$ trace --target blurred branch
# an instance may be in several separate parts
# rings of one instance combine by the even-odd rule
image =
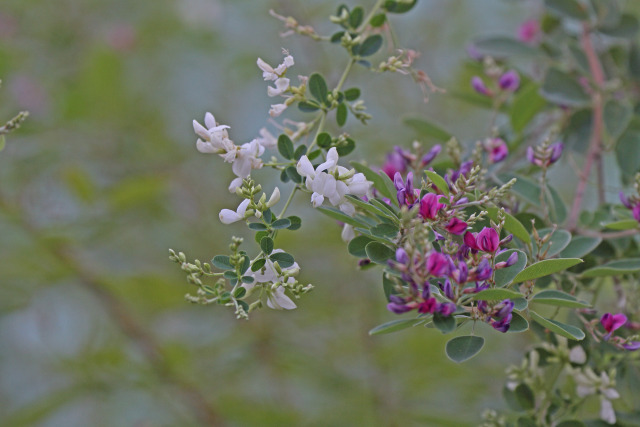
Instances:
[[[40,246],[77,277],[78,283],[91,292],[105,309],[111,319],[124,335],[140,348],[141,352],[160,379],[177,389],[181,395],[183,403],[193,410],[193,414],[203,425],[212,426],[219,426],[223,424],[213,407],[198,388],[175,373],[167,361],[160,345],[152,334],[143,327],[135,318],[123,302],[109,290],[108,284],[101,278],[86,268],[85,264],[78,261],[74,255],[74,249],[67,243],[43,239],[39,230],[28,221],[26,213],[21,211],[19,207],[12,205],[0,193],[0,210],[13,222],[24,231]]]
[[[594,162],[598,162],[597,168],[600,169],[601,155],[601,137],[603,129],[603,108],[602,95],[601,91],[604,84],[604,73],[596,51],[591,40],[591,32],[587,23],[584,23],[581,38],[582,47],[588,60],[591,75],[595,84],[595,88],[592,93],[593,118],[592,116],[593,127],[591,134],[590,143],[586,158],[584,167],[577,186],[567,226],[569,230],[573,230],[576,225],[584,196],[588,179]],[[598,196],[604,198],[604,193],[602,189],[604,188],[603,177],[599,173],[598,182]]]
[[[29,112],[25,111],[22,111],[10,120],[4,125],[0,127],[0,135],[4,135],[9,133],[19,128],[22,122],[29,116]]]

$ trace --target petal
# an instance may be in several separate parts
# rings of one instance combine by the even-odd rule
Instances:
[[[220,221],[224,224],[230,224],[238,221],[243,218],[242,217],[242,216],[238,214],[238,213],[228,209],[222,209],[219,214],[219,217]]]
[[[205,124],[208,129],[211,129],[216,127],[216,122],[214,116],[209,112],[208,111],[205,115]]]
[[[600,418],[604,421],[610,424],[616,424],[616,417],[615,412],[610,401],[602,397],[601,400]]]
[[[311,163],[306,155],[305,155],[301,157],[296,166],[296,169],[299,174],[306,177],[308,176],[313,177],[315,176],[315,172]]]
[[[237,188],[239,188],[242,186],[243,180],[242,178],[238,177],[231,181],[231,182],[228,188],[230,193],[235,193]]]
[[[195,133],[202,138],[207,141],[211,140],[210,139],[210,135],[209,131],[198,122],[195,120],[193,120],[193,128]]]
[[[267,304],[270,308],[275,309],[282,309],[291,310],[297,308],[296,304],[286,295],[283,287],[279,287],[270,295],[267,300]]]
[[[196,147],[199,152],[207,154],[216,153],[218,150],[209,142],[204,141],[200,139],[198,139],[196,145]]]
[[[245,199],[239,206],[237,210],[237,214],[242,217],[244,217],[246,210],[250,202],[250,199]]]
[[[322,204],[324,200],[324,196],[315,192],[314,192],[311,197],[311,200],[314,207],[316,208],[322,205]]]

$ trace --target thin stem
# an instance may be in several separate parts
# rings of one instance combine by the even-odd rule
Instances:
[[[594,81],[595,87],[592,94],[593,116],[592,115],[593,126],[590,140],[590,144],[583,169],[576,190],[567,226],[569,230],[573,230],[576,226],[585,193],[587,183],[593,164],[600,155],[601,147],[601,136],[603,129],[603,104],[601,90],[604,83],[604,73],[597,54],[593,46],[590,36],[590,30],[588,24],[584,23],[581,38],[582,46],[588,60],[590,71]]]
[[[283,216],[286,212],[292,201],[295,194],[298,189],[298,188],[297,184],[293,189],[293,190],[289,196],[282,210],[278,216],[278,218],[282,218]]]

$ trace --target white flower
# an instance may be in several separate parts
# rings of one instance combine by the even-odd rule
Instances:
[[[242,186],[243,182],[243,178],[237,177],[231,182],[228,188],[229,192],[234,193],[237,191],[235,190],[239,188]]]
[[[256,138],[256,139],[260,145],[261,145],[266,148],[272,148],[277,146],[277,140],[274,135],[271,134],[267,129],[263,127],[259,131],[260,138]]]
[[[284,275],[288,273],[293,274],[300,269],[296,262],[291,267],[281,269],[282,274],[278,274],[273,262],[267,258],[264,268],[252,273],[250,269],[245,272],[245,276],[250,276],[254,278],[254,283],[241,285],[249,291],[258,283],[276,283],[284,281]],[[285,309],[289,310],[297,308],[296,304],[285,294],[285,288],[280,285],[274,290],[267,286],[265,290],[267,293],[267,306],[278,310]],[[286,282],[291,283],[296,280],[290,276]],[[271,253],[279,253],[284,251],[280,249],[276,249]]]
[[[258,169],[262,167],[262,160],[258,157],[263,154],[265,149],[260,145],[256,139],[244,144],[237,149],[233,163],[232,168],[235,175],[241,178],[245,178],[249,176],[252,169]]]
[[[224,125],[217,126],[214,116],[208,111],[205,116],[205,127],[195,120],[193,120],[193,125],[194,131],[201,139],[197,139],[197,150],[203,153],[219,153],[228,151],[233,144],[229,139],[227,130],[230,126]]]
[[[353,228],[354,227],[349,224],[345,224],[342,231],[341,236],[342,240],[346,242],[350,242],[354,237],[355,239],[355,232]]]
[[[245,199],[238,207],[237,211],[233,211],[229,209],[224,209],[220,211],[219,215],[220,221],[224,224],[230,224],[244,219],[245,217],[246,210],[250,202],[250,199]]]
[[[293,67],[294,63],[293,57],[291,55],[287,55],[284,60],[278,67],[274,68],[260,58],[258,58],[257,63],[258,67],[263,71],[263,79],[266,81],[275,81],[284,75],[288,68]]]
[[[272,117],[277,117],[281,115],[283,111],[287,108],[287,105],[283,103],[279,104],[275,104],[273,106],[272,104],[268,114]]]
[[[613,382],[605,372],[601,372],[600,377],[590,368],[585,368],[582,372],[577,371],[574,376],[577,386],[577,393],[579,397],[583,397],[597,393],[600,394],[601,405],[600,416],[602,420],[610,424],[616,424],[616,418],[611,401],[620,397],[619,393],[613,387]]]
[[[296,170],[301,176],[306,177],[305,184],[308,189],[313,192],[311,198],[314,207],[319,207],[324,201],[326,197],[333,206],[338,206],[342,211],[349,215],[355,214],[355,209],[352,204],[347,201],[345,194],[351,194],[360,197],[365,196],[371,185],[362,173],[355,174],[343,167],[337,165],[339,158],[336,147],[332,147],[328,152],[326,161],[320,165],[314,170],[312,165],[307,156],[302,156],[297,164]]]
[[[288,78],[278,78],[275,82],[275,87],[268,87],[268,96],[273,97],[279,95],[280,95],[286,91],[289,87],[290,81]]]
[[[280,199],[280,191],[278,187],[275,187],[275,188],[272,194],[267,203],[267,207],[271,207],[278,203]]]

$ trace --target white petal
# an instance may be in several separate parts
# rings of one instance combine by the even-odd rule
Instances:
[[[579,345],[573,347],[570,351],[569,356],[569,360],[573,363],[579,364],[583,364],[586,362],[587,358],[586,354],[583,348]]]
[[[198,122],[195,120],[193,120],[193,128],[195,133],[203,139],[207,141],[211,140],[210,139],[210,135],[209,131]]]
[[[271,105],[271,109],[269,111],[269,115],[272,117],[277,117],[281,115],[283,111],[287,108],[286,104],[281,103],[283,104],[277,104]]]
[[[290,55],[289,55],[285,57],[284,60],[283,64],[288,68],[292,67],[294,64],[294,58]]]
[[[616,389],[611,388],[601,389],[602,394],[608,399],[611,400],[618,399],[620,396]]]
[[[231,193],[235,193],[236,189],[241,187],[243,182],[243,179],[239,177],[232,180],[228,188]]]
[[[257,59],[257,64],[260,69],[265,73],[274,73],[274,69],[268,64],[260,58]]]
[[[355,213],[355,209],[353,205],[347,202],[346,202],[339,205],[339,209],[346,214],[350,216],[353,216]]]
[[[277,144],[277,139],[265,128],[261,128],[259,132],[261,138],[258,139],[258,141],[263,147],[270,148],[275,147]]]
[[[316,208],[322,205],[322,204],[324,200],[324,196],[315,192],[314,192],[311,197],[311,200],[314,207]]]
[[[247,157],[242,156],[238,156],[234,162],[233,161],[232,170],[237,177],[245,178],[249,176],[251,171],[251,159]]]
[[[604,398],[601,398],[601,403],[600,418],[604,421],[610,424],[616,424],[616,416],[610,401]]]
[[[327,160],[329,161],[333,161],[335,165],[337,163],[339,159],[339,155],[338,155],[336,147],[333,147],[328,151],[327,156]]]
[[[212,153],[216,153],[218,150],[209,142],[204,141],[200,139],[198,139],[196,145],[197,150],[202,153],[208,154]]]
[[[355,239],[355,233],[353,228],[354,227],[348,224],[345,224],[341,233],[341,237],[343,241],[348,242],[350,242],[354,237]]]
[[[305,155],[300,158],[300,159],[297,164],[296,167],[297,172],[302,176],[307,177],[314,177],[315,173],[313,167],[311,163],[306,155]]]
[[[224,224],[230,224],[240,220],[244,217],[238,214],[238,213],[228,209],[224,209],[220,211],[219,216],[220,221]]]
[[[285,309],[289,310],[297,308],[296,304],[285,294],[283,287],[279,287],[271,294],[269,296],[267,300],[267,304],[270,308],[275,309]]]
[[[242,217],[244,217],[247,208],[250,202],[250,199],[245,199],[239,206],[236,213]]]
[[[208,129],[211,129],[216,127],[216,122],[214,116],[209,112],[208,111],[205,115],[205,124]]]
[[[275,81],[275,86],[277,87],[268,87],[268,96],[273,97],[281,94],[285,92],[289,87],[289,79],[285,78],[280,78]]]
[[[271,207],[278,203],[280,199],[280,191],[278,187],[275,187],[275,188],[270,198],[267,203],[267,207]]]

